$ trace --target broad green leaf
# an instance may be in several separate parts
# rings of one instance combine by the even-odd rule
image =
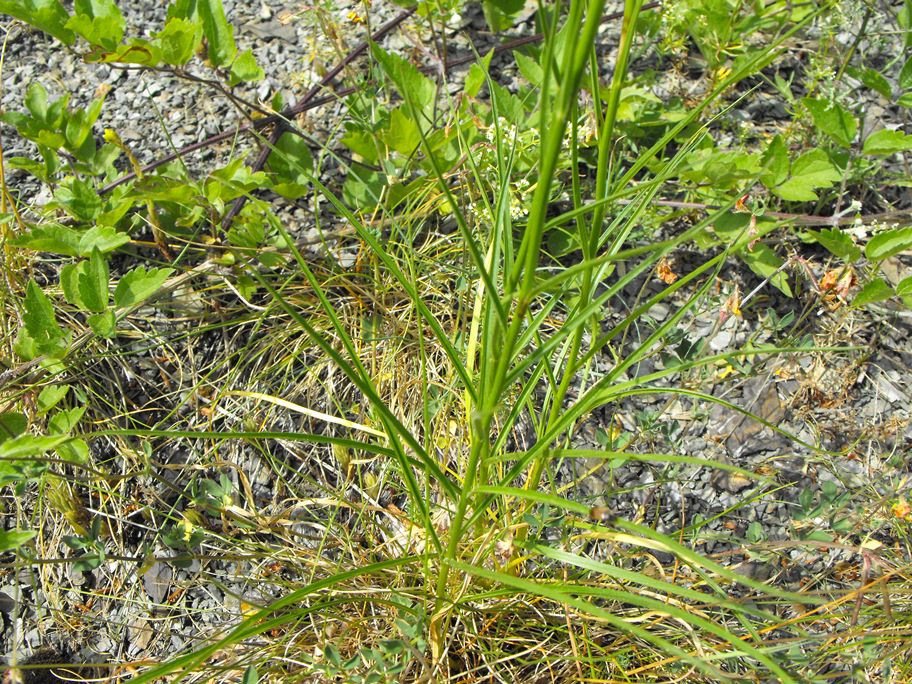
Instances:
[[[419,126],[410,118],[403,107],[399,107],[391,112],[389,126],[383,135],[383,139],[389,148],[403,155],[407,156],[413,153],[420,143]]]
[[[495,102],[498,116],[503,117],[512,124],[516,126],[523,126],[525,123],[525,109],[521,100],[514,94],[505,88],[494,82],[490,83],[491,97]],[[505,138],[504,142],[508,145],[512,145],[513,141]],[[504,131],[501,130],[499,135],[504,136]]]
[[[249,82],[258,81],[264,78],[265,74],[264,70],[258,65],[251,49],[247,49],[239,55],[237,57],[232,64],[229,76],[229,86],[234,86],[242,82]]]
[[[67,45],[72,45],[75,41],[75,35],[66,25],[70,15],[58,0],[0,0],[0,13],[7,14],[51,35]]]
[[[258,684],[259,678],[258,671],[254,665],[249,665],[246,669],[242,678],[241,684]]]
[[[79,288],[79,282],[80,268],[79,264],[67,264],[60,269],[59,278],[60,283],[65,299],[71,304],[85,311],[86,307],[83,302]]]
[[[174,269],[166,268],[151,269],[148,271],[142,266],[135,268],[122,277],[115,288],[114,297],[115,305],[119,307],[128,307],[144,300],[154,294],[167,279]]]
[[[83,56],[84,61],[92,63],[116,63],[133,64],[150,67],[158,66],[163,60],[160,48],[155,44],[147,40],[138,38],[132,38],[125,44],[116,46],[113,50],[106,50],[99,46],[95,47]]]
[[[912,56],[910,56],[903,65],[899,75],[899,82],[901,89],[908,90],[912,89]]]
[[[196,7],[203,24],[203,32],[208,42],[208,58],[212,65],[218,67],[229,63],[234,59],[236,52],[236,47],[233,36],[233,28],[227,21],[221,0],[197,0]]]
[[[793,294],[789,285],[786,273],[779,270],[783,262],[770,247],[762,243],[758,243],[751,249],[742,249],[740,255],[752,271],[763,278],[771,278],[770,282],[787,296],[792,298]]]
[[[776,135],[770,142],[762,157],[761,162],[763,169],[760,176],[761,182],[768,188],[773,188],[786,180],[788,176],[789,164],[788,151],[781,135]]]
[[[865,254],[868,259],[872,261],[878,261],[889,257],[912,248],[912,227],[899,228],[892,229],[879,233],[871,238],[868,242],[865,248]]]
[[[79,463],[87,463],[89,459],[90,454],[87,443],[82,439],[77,438],[60,445],[56,450],[59,456],[63,459]]]
[[[529,83],[534,86],[539,87],[544,79],[544,71],[537,61],[519,51],[514,51],[513,55],[520,72]]]
[[[496,33],[506,30],[512,26],[517,16],[523,9],[525,5],[525,0],[483,0],[483,12],[486,20],[491,30]]]
[[[15,438],[6,441],[0,444],[0,459],[8,460],[17,459],[25,459],[41,455],[58,447],[71,438],[66,435],[39,436],[28,434],[22,434]]]
[[[902,132],[898,130],[892,130],[884,129],[871,134],[865,141],[862,150],[864,154],[875,155],[885,155],[903,151],[912,150],[912,135],[906,135]]]
[[[92,315],[88,317],[87,322],[95,334],[103,338],[109,338],[113,337],[116,327],[116,318],[113,309],[108,309],[102,313]]]
[[[892,89],[888,80],[880,73],[874,69],[868,68],[862,74],[862,82],[869,88],[877,92],[885,98],[892,99]]]
[[[0,553],[11,551],[25,544],[38,534],[31,530],[25,530],[13,529],[11,530],[0,530]]]
[[[27,233],[10,240],[10,244],[17,247],[42,252],[46,252],[76,257],[79,253],[80,231],[58,224],[49,224],[34,227]]]
[[[882,278],[877,277],[869,282],[857,293],[852,302],[852,306],[859,307],[872,303],[886,300],[892,297],[895,293],[888,283]]]
[[[804,98],[802,102],[811,114],[818,132],[831,138],[844,147],[850,147],[857,133],[857,122],[854,116],[836,102],[818,99]]]
[[[907,297],[912,296],[912,276],[910,276],[905,278],[898,283],[896,287],[896,294],[902,297]]]
[[[114,50],[123,38],[126,24],[120,10],[112,0],[76,0],[74,4],[75,14],[68,21],[65,27],[73,30],[93,45],[98,45],[108,50]]]
[[[313,159],[309,148],[305,140],[294,133],[286,132],[279,138],[272,153],[269,157],[267,163],[268,170],[273,171],[280,180],[297,183],[306,183],[313,168]]]
[[[193,56],[202,38],[202,23],[179,17],[171,17],[167,21],[163,30],[154,34],[164,62],[174,66],[180,66],[186,64]]]
[[[47,91],[39,81],[32,81],[26,90],[24,100],[24,104],[33,118],[42,123],[47,123],[48,113],[48,108]]]
[[[78,279],[78,287],[83,304],[88,311],[97,312],[102,312],[106,310],[108,302],[108,291],[109,275],[107,261],[97,248],[92,251],[90,259],[82,263]]]
[[[809,231],[816,241],[836,256],[848,262],[855,262],[861,255],[861,251],[854,243],[850,235],[836,228],[832,229],[826,229],[819,231]]]
[[[85,406],[78,406],[73,408],[55,413],[48,422],[48,432],[57,435],[65,435],[71,432],[81,418],[85,411]]]
[[[792,163],[790,178],[784,182],[772,189],[773,193],[786,200],[793,201],[812,201],[818,199],[815,189],[831,187],[835,181],[840,180],[841,175],[833,165],[824,151],[818,149],[805,153]]]
[[[95,248],[103,254],[108,253],[130,241],[129,235],[118,231],[110,226],[100,225],[96,225],[84,232],[79,241],[78,254],[82,256],[90,255]]]
[[[898,98],[897,103],[901,106],[908,108],[912,108],[912,92],[907,92],[902,95]]]
[[[17,412],[4,412],[0,414],[0,444],[10,439],[17,437],[25,432],[28,426],[27,418],[24,414]]]
[[[54,195],[54,200],[57,205],[62,208],[74,218],[88,222],[95,218],[101,211],[103,203],[96,190],[90,183],[72,176],[63,180]]]
[[[387,76],[393,81],[401,96],[417,110],[425,115],[429,121],[432,114],[436,96],[436,83],[423,74],[411,63],[398,55],[385,51],[374,43],[372,51],[375,58],[381,65]],[[423,120],[420,124],[424,125]]]
[[[69,389],[68,385],[48,385],[41,390],[37,399],[37,407],[39,415],[45,414],[60,402],[66,395]]]
[[[31,337],[40,345],[53,342],[62,338],[65,334],[56,321],[52,303],[43,291],[34,281],[30,279],[26,289],[25,308],[23,315],[24,328]]]

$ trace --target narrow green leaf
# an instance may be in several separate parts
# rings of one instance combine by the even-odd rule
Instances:
[[[14,529],[12,530],[0,530],[0,552],[7,552],[15,549],[23,545],[37,535],[36,531]]]
[[[258,81],[264,78],[265,74],[264,70],[258,65],[251,49],[247,49],[239,55],[237,57],[232,64],[229,76],[229,86],[234,86],[242,82],[251,82]]]
[[[254,665],[249,665],[246,669],[242,678],[241,684],[258,684],[259,678],[258,671]]]
[[[818,231],[809,231],[816,241],[836,256],[848,262],[853,262],[860,258],[861,254],[861,250],[854,243],[850,235],[837,228]]]
[[[75,35],[66,25],[70,15],[58,0],[0,0],[0,13],[7,14],[51,35],[67,45],[72,45],[75,41]]]
[[[885,155],[905,151],[912,150],[912,135],[906,135],[902,132],[898,130],[894,130],[882,129],[869,136],[865,141],[862,150],[864,154],[875,155]]]
[[[908,249],[912,248],[912,227],[898,228],[892,229],[879,233],[870,239],[865,248],[865,254],[868,259],[874,261],[878,261],[897,254]]]
[[[899,75],[899,82],[901,89],[908,90],[912,89],[912,56],[910,56],[903,65]]]
[[[236,47],[233,36],[233,28],[227,21],[221,0],[198,0],[196,6],[203,25],[203,32],[208,42],[208,58],[212,65],[217,67],[230,63],[236,53]]]
[[[173,271],[173,269],[167,268],[150,269],[149,271],[140,266],[132,270],[122,277],[115,288],[114,301],[116,306],[123,307],[131,306],[146,299],[157,291]]]
[[[482,86],[485,82],[488,71],[494,52],[493,48],[478,62],[472,64],[469,69],[465,79],[464,88],[464,92],[470,97],[476,97]]]
[[[858,293],[854,298],[852,302],[852,307],[860,307],[868,304],[886,300],[894,296],[894,291],[886,281],[882,278],[878,277],[867,283]]]

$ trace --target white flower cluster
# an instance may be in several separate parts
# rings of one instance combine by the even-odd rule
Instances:
[[[531,185],[530,181],[524,178],[522,178],[510,185],[509,213],[512,221],[517,221],[522,219],[528,214],[527,205],[527,198]],[[489,224],[493,223],[493,219],[486,205],[482,202],[476,202],[469,205],[468,212],[475,222]]]

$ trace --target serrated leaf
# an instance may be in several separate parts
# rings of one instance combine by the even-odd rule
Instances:
[[[71,438],[66,435],[39,436],[28,434],[22,434],[15,438],[6,441],[0,444],[0,459],[7,460],[21,459],[34,457],[55,449]]]
[[[79,244],[81,237],[79,231],[57,224],[49,224],[32,228],[29,232],[10,240],[10,244],[17,247],[42,252],[47,252],[69,256],[77,256],[79,252]]]
[[[423,74],[410,62],[396,54],[387,52],[374,43],[371,50],[375,58],[380,64],[386,74],[394,83],[401,96],[430,121],[436,97],[436,83]],[[421,120],[420,124],[424,126],[425,122]]]
[[[874,69],[868,68],[862,73],[861,80],[867,87],[877,92],[885,98],[892,99],[892,89],[888,80],[880,73]]]
[[[151,269],[147,272],[144,267],[137,267],[132,270],[122,277],[118,283],[114,293],[114,301],[116,306],[121,307],[131,306],[140,302],[153,295],[171,274],[174,269],[166,268]]]
[[[886,300],[892,297],[895,293],[888,283],[882,278],[878,277],[870,281],[857,293],[852,302],[852,306],[859,307],[872,303]]]
[[[233,36],[233,28],[227,21],[221,0],[198,0],[196,4],[197,11],[202,21],[203,32],[208,42],[208,58],[212,65],[218,67],[229,63],[234,59],[236,52],[236,47]]]
[[[102,201],[94,187],[89,183],[79,178],[69,177],[62,181],[54,195],[54,200],[57,205],[64,209],[74,218],[88,222],[95,218],[102,208]]]
[[[513,55],[522,76],[533,86],[539,87],[544,79],[544,70],[534,59],[518,51],[514,51]]]
[[[42,389],[37,398],[37,407],[39,415],[44,415],[61,401],[68,394],[69,386],[65,385],[48,385]]]
[[[0,13],[7,14],[51,35],[67,45],[72,45],[75,41],[75,34],[65,26],[69,18],[69,14],[58,0],[0,0]]]
[[[48,422],[48,433],[58,435],[64,435],[70,433],[81,418],[85,411],[85,406],[78,406],[73,408],[55,413]]]
[[[91,315],[87,318],[87,322],[95,334],[100,337],[107,339],[113,337],[116,329],[116,318],[113,310],[109,309],[101,313]]]
[[[25,307],[23,318],[25,329],[32,338],[40,344],[52,342],[65,336],[63,331],[57,323],[52,304],[41,288],[33,280],[29,280],[26,291],[26,295],[24,303]]]
[[[59,282],[65,298],[69,303],[82,309],[86,308],[82,300],[79,288],[79,266],[76,264],[67,264],[60,269],[59,276]]]
[[[521,100],[517,96],[495,82],[491,82],[490,86],[492,99],[496,105],[497,115],[504,118],[512,124],[516,126],[522,126],[525,122],[525,109]],[[506,140],[507,144],[512,144],[512,140]]]
[[[126,25],[120,10],[112,0],[76,0],[74,4],[75,14],[66,22],[66,27],[74,31],[92,44],[101,46],[108,50],[114,50],[123,38]]]
[[[239,55],[232,64],[229,76],[229,86],[234,86],[242,82],[251,82],[258,81],[264,78],[265,74],[264,70],[258,65],[251,49],[247,49]]]
[[[857,122],[854,116],[836,102],[818,99],[804,98],[802,102],[811,114],[818,132],[831,138],[844,147],[850,147],[857,133]]]
[[[420,143],[419,126],[409,117],[403,107],[399,107],[391,112],[389,126],[383,135],[383,139],[389,148],[405,156],[410,155]]]
[[[865,141],[862,150],[864,154],[875,155],[885,155],[903,151],[912,150],[912,136],[906,135],[902,132],[897,130],[892,130],[884,129],[871,134]]]
[[[10,439],[12,439],[24,433],[28,425],[28,420],[24,414],[16,412],[4,412],[0,414],[0,444]]]
[[[109,226],[104,226],[96,225],[84,232],[80,238],[79,242],[78,251],[78,256],[85,256],[90,255],[95,248],[103,254],[109,253],[120,246],[129,242],[130,238],[127,234],[119,232],[115,229]]]
[[[88,261],[82,263],[78,277],[78,288],[83,304],[88,311],[97,312],[105,311],[108,303],[108,286],[109,278],[107,261],[96,247],[92,252],[91,256]]]
[[[861,250],[855,245],[850,235],[838,229],[826,229],[819,231],[809,231],[816,241],[836,256],[848,262],[853,262],[860,258],[861,254]]]
[[[27,530],[14,529],[12,530],[0,530],[0,553],[11,551],[25,544],[37,535],[35,531]]]
[[[186,64],[193,56],[202,38],[202,23],[176,16],[168,19],[163,30],[155,34],[154,37],[161,51],[163,61],[169,65],[178,66]]]
[[[879,261],[912,248],[912,227],[907,227],[888,230],[880,233],[871,238],[868,242],[865,248],[865,256],[872,261]]]
[[[842,177],[823,150],[813,150],[802,155],[792,163],[791,168],[790,178],[773,189],[772,192],[783,199],[791,201],[812,201],[819,198],[814,190],[830,187]]]

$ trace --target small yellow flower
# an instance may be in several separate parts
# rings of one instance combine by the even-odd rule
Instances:
[[[895,517],[908,522],[912,522],[912,506],[903,498],[892,505],[892,512]]]
[[[353,10],[348,12],[347,17],[348,21],[354,24],[361,24],[365,23],[364,17]]]

